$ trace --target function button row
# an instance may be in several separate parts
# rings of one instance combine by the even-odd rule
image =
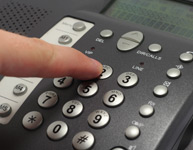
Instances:
[[[130,126],[126,129],[125,134],[128,139],[133,140],[137,138],[140,134],[140,129],[136,126],[132,125]]]
[[[127,150],[127,149],[121,146],[117,146],[115,147],[109,150]]]
[[[74,31],[78,31],[78,32],[82,31],[86,29],[86,25],[82,22],[77,22],[73,24],[73,29]]]
[[[58,38],[58,43],[63,44],[61,45],[66,45],[72,42],[73,39],[68,35],[66,34],[62,35]],[[77,22],[75,23],[74,23],[72,28],[74,31],[79,32],[84,31],[86,29],[86,25],[82,22]]]
[[[39,96],[38,101],[39,106],[43,108],[50,108],[56,105],[58,101],[58,97],[56,92],[52,91],[47,91],[43,93]]]
[[[113,36],[113,31],[108,29],[105,29],[100,32],[100,36],[104,38],[109,38]]]
[[[181,76],[181,71],[179,69],[175,68],[172,68],[167,71],[167,75],[168,77],[173,79],[177,78]]]
[[[71,43],[72,42],[72,38],[68,35],[61,35],[58,40],[58,43],[65,45]]]
[[[156,96],[161,97],[165,96],[166,94],[167,96],[168,91],[167,87],[163,85],[157,85],[153,90],[153,92]]]
[[[83,110],[83,106],[81,102],[77,100],[70,100],[72,101],[67,101],[69,102],[65,103],[62,109],[63,115],[67,117],[71,118],[79,116],[82,112]]]
[[[184,62],[191,62],[193,59],[193,55],[190,53],[182,53],[180,56],[180,60]]]
[[[6,117],[10,115],[12,111],[12,107],[7,103],[2,103],[0,106],[0,117]]]
[[[26,85],[21,83],[22,84],[18,84],[14,87],[13,92],[13,94],[19,96],[24,95],[27,91],[27,86]]]
[[[154,44],[149,45],[148,50],[153,53],[160,52],[162,49],[161,45],[159,44],[154,43]]]
[[[126,33],[122,35],[120,39],[118,40],[117,45],[118,50],[123,51],[129,51],[135,48],[142,42],[143,38],[143,33],[139,31],[133,31]]]
[[[143,117],[149,117],[153,115],[154,114],[154,110],[153,106],[147,104],[142,106],[141,106],[139,110],[140,115]]]
[[[58,140],[59,140],[66,136],[66,135],[68,131],[68,127],[66,123],[62,121],[56,121],[54,122],[48,126],[47,131],[47,135],[50,139],[55,141]]]

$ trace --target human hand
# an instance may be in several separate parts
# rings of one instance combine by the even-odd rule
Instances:
[[[88,57],[73,48],[53,45],[46,42],[42,40],[35,38],[30,38],[19,35],[12,33],[6,31],[0,30],[0,75],[23,77],[42,77],[46,78],[51,77],[59,77],[70,76],[79,79],[86,80],[98,77],[102,71],[102,66],[99,62]]]

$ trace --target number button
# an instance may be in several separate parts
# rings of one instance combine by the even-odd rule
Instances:
[[[93,96],[98,90],[98,85],[94,82],[87,81],[89,82],[84,82],[79,85],[77,91],[80,96],[87,97]]]
[[[110,66],[106,65],[103,65],[103,71],[99,78],[101,79],[105,79],[111,76],[113,72],[113,70]]]
[[[65,88],[69,87],[72,83],[73,82],[73,78],[71,77],[64,77],[62,78],[54,78],[53,83],[55,87],[60,88]]]
[[[109,91],[104,95],[103,100],[104,104],[110,107],[114,107],[118,106],[123,103],[124,99],[124,96],[122,92],[117,90],[110,90],[112,91]]]
[[[97,110],[93,112],[88,116],[88,122],[91,127],[96,128],[101,128],[107,125],[110,119],[110,117],[108,113],[104,110]]]
[[[77,100],[72,100],[64,104],[62,111],[64,115],[65,116],[71,118],[75,117],[81,114],[83,110],[83,106],[81,102]]]
[[[59,140],[63,138],[67,133],[68,131],[68,127],[66,123],[62,121],[56,121],[54,122],[48,126],[47,131],[47,136],[52,140]]]
[[[39,96],[38,101],[39,106],[43,107],[44,108],[49,108],[55,106],[58,101],[58,97],[56,93],[52,91],[47,91],[43,93]]]
[[[125,87],[131,87],[137,84],[138,80],[138,77],[135,73],[131,72],[124,72],[126,73],[122,73],[118,78],[117,81],[120,86]]]

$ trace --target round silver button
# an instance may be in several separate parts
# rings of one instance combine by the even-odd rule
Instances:
[[[106,65],[103,65],[103,71],[99,78],[101,79],[105,79],[111,76],[113,72],[113,70],[110,66]]]
[[[13,91],[14,95],[20,96],[25,94],[27,91],[27,86],[24,84],[18,84],[14,87]]]
[[[119,76],[117,80],[119,85],[123,87],[131,87],[137,84],[138,80],[138,76],[136,74],[132,72],[127,72],[123,73]]]
[[[104,110],[97,110],[93,112],[88,116],[88,122],[91,127],[96,128],[101,128],[107,125],[110,119],[110,117],[108,113]]]
[[[52,140],[59,140],[63,138],[67,133],[68,131],[68,127],[66,123],[62,121],[56,121],[54,122],[48,126],[47,131],[47,136]]]
[[[0,105],[0,117],[5,117],[9,116],[12,110],[11,106],[9,104],[5,103],[4,103]]]
[[[164,96],[168,93],[168,90],[166,86],[162,85],[157,85],[154,89],[153,91],[155,95],[159,97]]]
[[[179,69],[176,68],[172,68],[167,71],[167,76],[170,78],[176,78],[180,77],[181,73]]]
[[[118,106],[123,103],[124,99],[124,96],[122,92],[118,90],[110,90],[112,91],[108,91],[107,94],[106,92],[103,98],[103,100],[104,104],[110,107],[114,107]]]
[[[43,93],[39,96],[38,101],[39,106],[43,107],[44,108],[49,108],[54,106],[58,102],[58,98],[57,94],[53,91],[47,91]]]
[[[68,35],[63,35],[59,37],[58,42],[59,43],[64,45],[68,44],[72,42],[72,38]]]
[[[98,85],[94,82],[90,81],[86,81],[88,82],[84,82],[79,85],[77,91],[80,96],[87,97],[93,96],[98,90]]]
[[[73,82],[73,78],[72,77],[68,77],[67,75],[67,77],[59,78],[54,78],[53,83],[55,87],[60,88],[65,88],[69,87],[72,83]]]
[[[125,134],[127,138],[132,140],[137,138],[140,134],[140,129],[138,127],[134,126],[130,126],[126,129]]]
[[[100,33],[100,36],[104,38],[108,38],[112,36],[113,36],[113,34],[112,30],[106,29],[104,31],[103,29]]]
[[[118,146],[119,147],[115,147],[110,150],[128,150],[126,148]]]
[[[82,22],[76,22],[75,24],[74,22],[73,29],[75,31],[82,31],[86,29],[86,27],[84,23]]]
[[[140,115],[144,117],[148,117],[152,116],[154,112],[154,108],[150,105],[146,104],[146,105],[141,106],[139,111]]]
[[[81,114],[83,110],[83,106],[81,102],[77,100],[72,100],[64,104],[63,109],[62,107],[62,111],[64,115],[64,116],[72,118],[73,117],[75,117]]]
[[[25,128],[31,130],[33,130],[37,128],[41,125],[43,121],[43,117],[42,117],[41,113],[40,113],[36,111],[32,111],[28,113],[23,117],[22,123]]]
[[[180,56],[180,60],[184,62],[191,62],[193,59],[193,55],[190,53],[182,53]]]
[[[73,147],[77,150],[87,150],[91,148],[94,144],[95,141],[94,136],[93,134],[87,131],[83,131],[78,133],[73,137],[72,142]]]
[[[156,52],[160,52],[162,48],[160,44],[152,44],[150,45],[149,45],[148,49],[150,50],[148,51],[155,53]]]

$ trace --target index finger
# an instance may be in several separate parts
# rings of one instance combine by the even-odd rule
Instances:
[[[46,42],[42,40],[35,38],[29,38],[11,33],[1,30],[0,31],[0,74],[9,76],[28,77],[56,77],[71,76],[75,78],[86,80],[86,79],[90,79],[98,77],[102,71],[102,65],[97,61],[88,57],[77,50],[73,48],[53,45]]]

